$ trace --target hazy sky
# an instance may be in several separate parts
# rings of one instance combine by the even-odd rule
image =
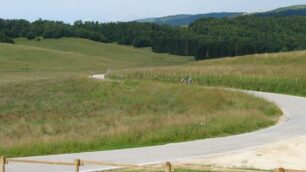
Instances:
[[[177,14],[192,14],[214,12],[219,12],[223,11],[228,12],[252,12],[256,11],[269,10],[280,7],[299,4],[306,4],[306,0],[0,0],[0,18],[12,19],[13,18],[26,19],[32,21],[40,18],[44,19],[59,20],[67,22],[72,22],[79,19],[84,20],[90,20],[103,22],[116,21],[126,21],[150,17],[156,17]]]

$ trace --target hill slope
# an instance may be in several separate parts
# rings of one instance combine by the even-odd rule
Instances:
[[[152,66],[175,65],[180,64],[188,62],[191,59],[187,57],[186,58],[179,56],[165,54],[161,54],[153,53],[148,48],[146,49],[142,48],[142,49],[125,46],[114,44],[109,44],[92,41],[86,39],[66,38],[60,39],[46,39],[42,41],[31,41],[24,39],[16,39],[15,41],[17,45],[22,45],[40,48],[67,53],[75,53],[81,55],[88,56],[89,59],[95,59],[94,63],[101,60],[104,61],[103,65],[109,66],[108,69],[117,68],[127,68],[139,66]]]
[[[271,11],[261,13],[257,13],[254,15],[259,16],[306,16],[306,5],[294,5],[296,6],[291,6],[279,8]]]
[[[108,69],[116,69],[151,66],[177,65],[189,62],[191,58],[170,55],[166,54],[159,54],[153,53],[148,49],[137,49],[132,47],[122,46],[114,44],[105,44],[83,39],[67,38],[52,40],[51,39],[39,41],[29,41],[25,39],[16,39],[16,45],[0,43],[0,83],[2,82],[19,81],[53,77],[59,77],[75,75],[88,75],[90,71],[99,73],[103,73]]]
[[[302,10],[306,9],[306,5],[293,5],[295,6],[291,6],[279,8],[271,11],[272,12],[281,12],[289,10]]]
[[[159,24],[164,25],[181,26],[188,25],[199,19],[206,18],[216,18],[235,17],[243,15],[244,15],[244,12],[221,12],[217,13],[197,14],[196,15],[182,14],[168,16],[156,18],[151,18],[136,20],[138,22],[142,22]],[[260,12],[252,14],[250,15],[263,16],[291,16],[295,15],[300,16],[306,16],[306,5],[294,5],[296,6],[292,6],[284,7],[269,11],[265,12]]]
[[[166,24],[166,25],[179,26],[188,25],[196,20],[203,18],[219,18],[230,17],[234,17],[239,15],[242,13],[226,12],[221,12],[219,13],[215,13],[201,14],[191,15],[185,14],[175,15],[157,18],[152,18],[137,20],[137,22],[141,22],[154,23],[163,25]]]

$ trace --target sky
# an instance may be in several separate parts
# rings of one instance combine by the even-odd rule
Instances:
[[[291,5],[306,4],[306,0],[0,0],[0,18],[9,19],[25,19],[31,21],[37,20],[39,18],[51,20],[58,20],[70,23],[72,23],[77,20],[106,22],[117,21],[129,21],[137,19],[141,19],[151,17],[158,17],[179,14],[194,14],[214,12],[254,12],[271,10],[277,8]]]

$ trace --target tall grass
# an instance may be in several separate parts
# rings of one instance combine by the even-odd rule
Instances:
[[[272,125],[277,121],[281,112],[276,106],[261,99],[240,93],[215,89],[205,89],[176,84],[166,84],[158,82],[137,81],[109,82],[94,81],[83,78],[76,78],[72,79],[57,79],[0,85],[0,127],[0,154],[8,156],[24,156],[75,152],[99,150],[150,145],[214,137],[247,132]]]
[[[234,75],[229,74],[225,75],[201,74],[202,73],[171,71],[144,71],[131,70],[122,72],[115,71],[108,75],[108,77],[121,80],[124,79],[149,80],[178,83],[184,78],[188,76],[192,76],[194,83],[201,85],[210,86],[218,86],[236,88],[249,90],[270,92],[291,94],[292,95],[297,95],[306,96],[306,90],[305,88],[306,84],[306,80],[299,78],[288,78],[276,77],[256,76]]]
[[[202,85],[215,86],[221,86],[245,89],[272,92],[306,96],[306,74],[305,76],[306,70],[305,66],[306,64],[306,54],[305,50],[300,52],[281,53],[271,54],[253,55],[241,57],[201,61],[175,67],[167,67],[145,68],[131,69],[120,71],[114,71],[107,76],[118,79],[138,79],[153,80],[173,82],[178,82],[183,78],[191,75],[195,82]]]

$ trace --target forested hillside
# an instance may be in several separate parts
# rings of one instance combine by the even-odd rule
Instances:
[[[219,12],[221,13],[216,13],[198,14],[193,15],[187,14],[175,15],[157,18],[150,18],[138,20],[136,20],[137,22],[148,23],[153,23],[161,25],[181,26],[186,26],[188,25],[196,20],[204,18],[216,18],[235,17],[240,15],[243,13],[227,12]]]
[[[274,10],[270,11],[273,12],[283,12],[289,10],[297,10],[306,9],[306,5],[292,5],[294,6],[290,6],[278,8]]]
[[[135,21],[137,22],[148,23],[152,23],[161,25],[180,26],[178,27],[187,26],[197,20],[205,18],[232,18],[245,15],[258,16],[306,16],[306,5],[293,5],[295,6],[290,6],[286,7],[278,8],[274,10],[262,12],[253,13],[237,12],[220,12],[201,14],[180,14],[154,18],[148,18],[137,20]]]
[[[306,47],[305,40],[306,42],[306,35],[304,27],[306,26],[306,17],[295,16],[289,17],[265,17],[244,16],[233,19],[205,19],[199,20],[190,25],[188,29],[190,35],[184,38],[197,45],[195,50],[193,46],[188,49],[188,53],[193,53],[196,57],[198,59],[212,58],[228,56],[237,56],[249,54],[274,52],[298,50],[305,49]],[[173,42],[178,42],[181,38],[178,39]]]
[[[240,16],[242,17],[217,19],[209,18],[198,20],[186,28],[182,28],[145,23],[130,22],[108,23],[88,22],[76,21],[73,25],[55,21],[38,20],[32,23],[25,20],[0,20],[0,42],[13,42],[10,38],[25,37],[39,41],[43,38],[45,39],[52,38],[70,37],[83,38],[101,42],[116,42],[123,45],[132,45],[136,47],[152,47],[153,52],[164,53],[168,53],[178,55],[195,56],[196,60],[229,56],[234,56],[258,53],[276,52],[298,50],[306,49],[306,17],[300,16],[281,17],[279,16],[259,17],[255,16]]]
[[[306,10],[305,6],[297,6],[294,8],[295,7],[289,8],[282,8],[275,10],[261,13],[257,13],[253,15],[260,16],[306,16]]]

